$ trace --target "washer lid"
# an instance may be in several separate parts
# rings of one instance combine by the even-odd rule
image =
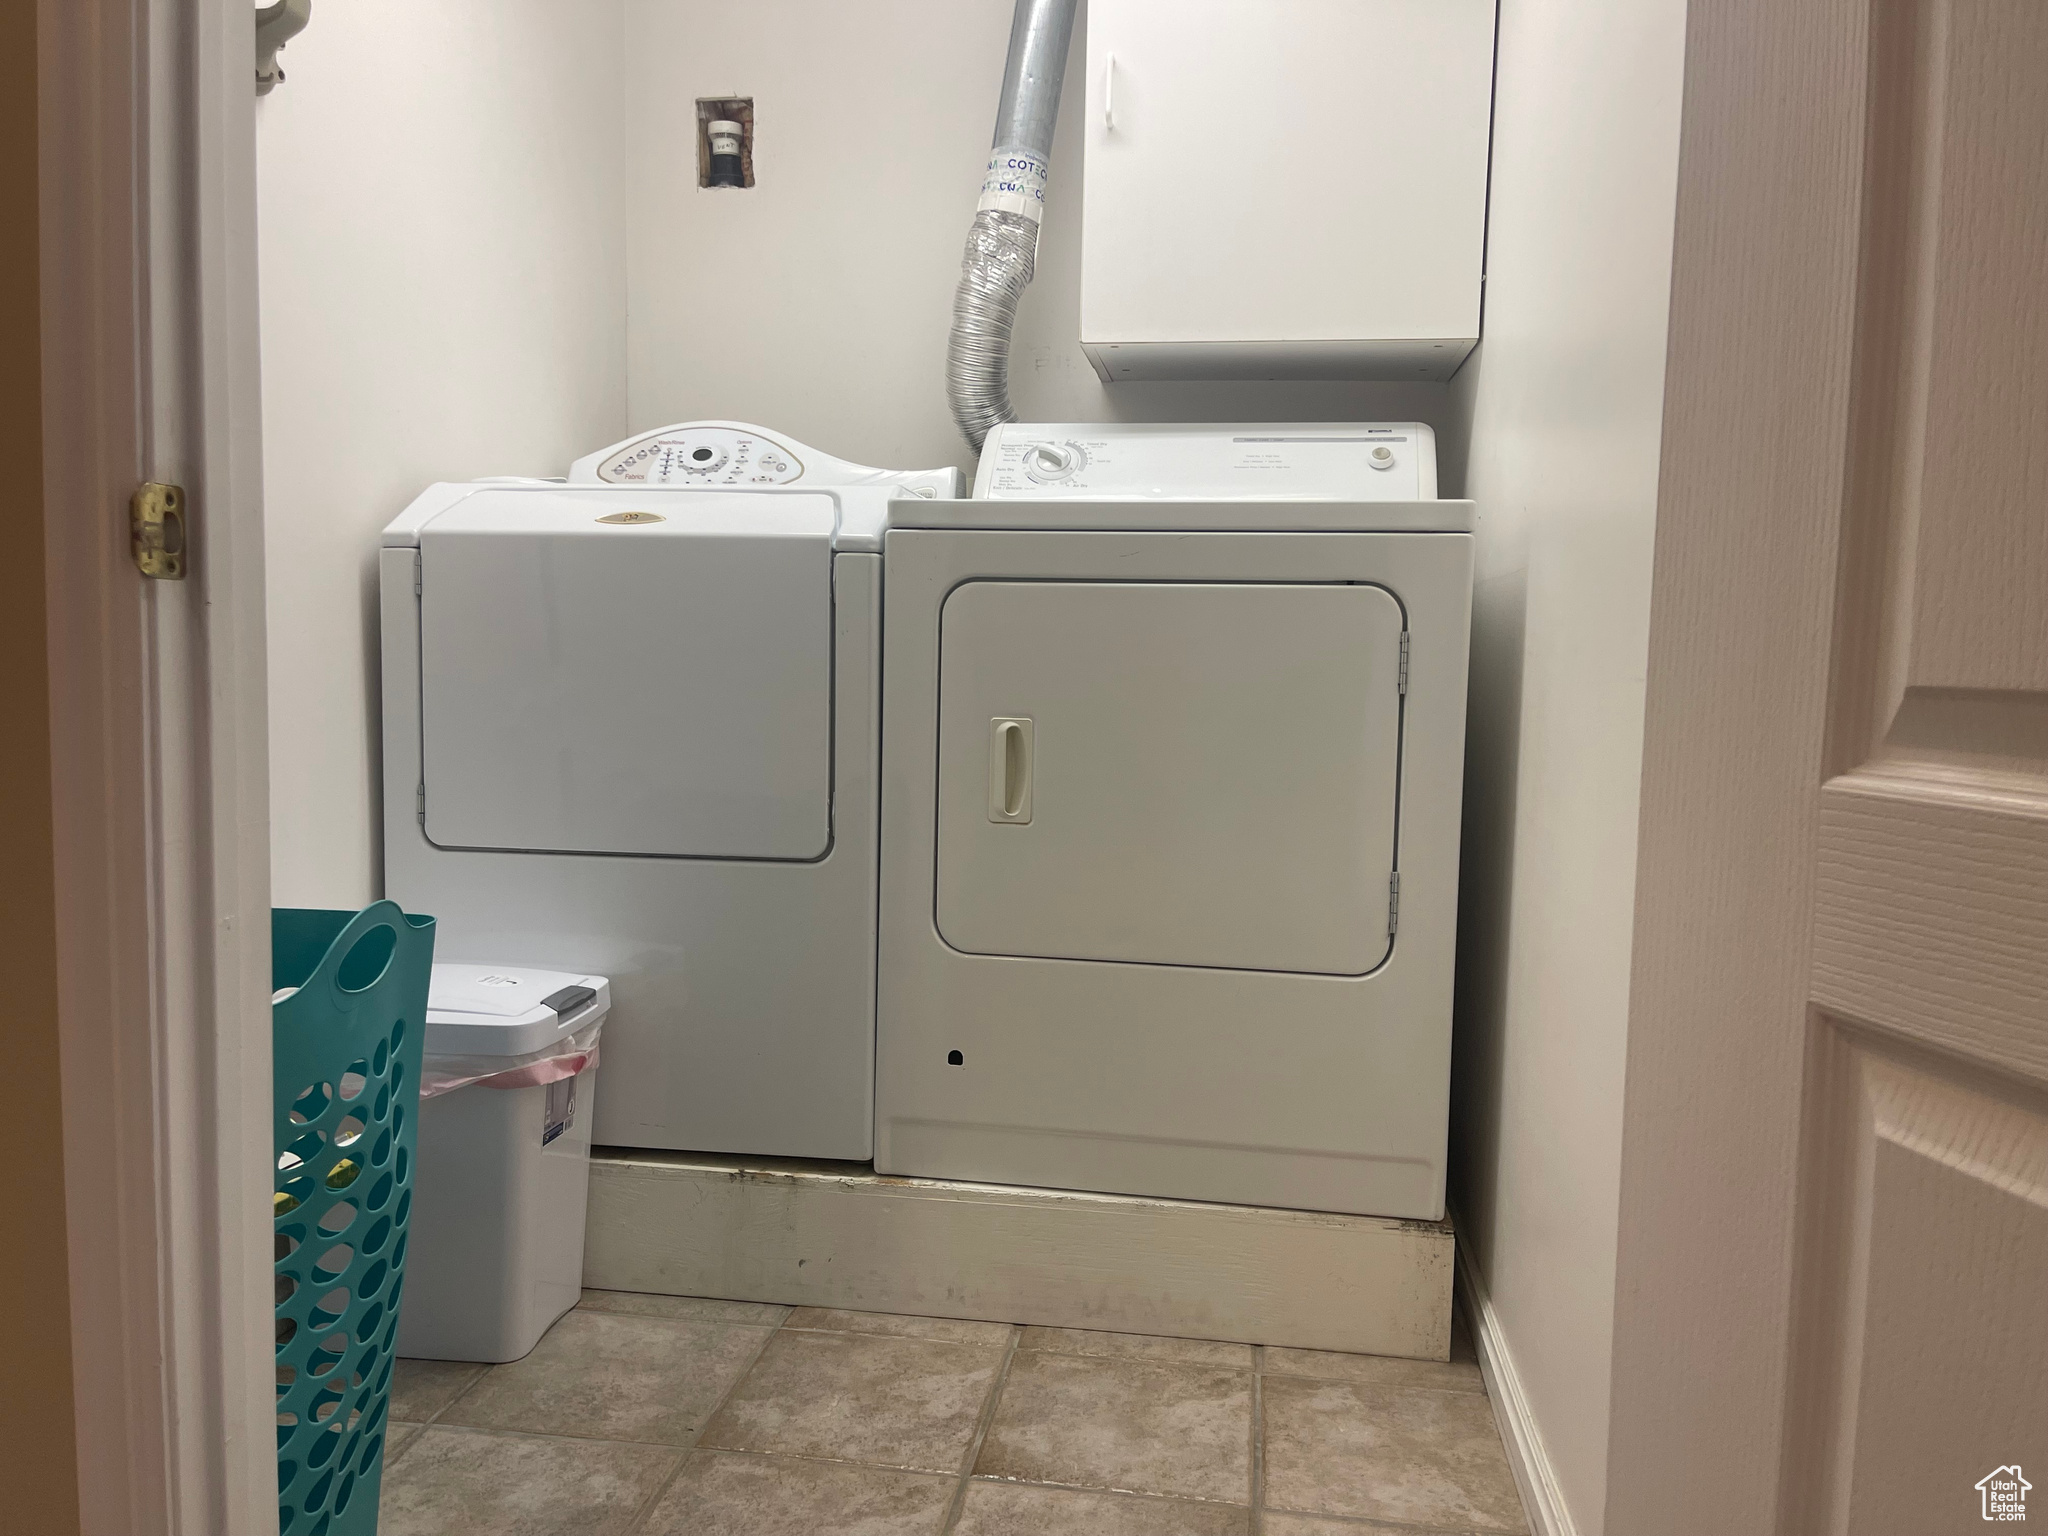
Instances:
[[[603,1017],[610,1007],[608,978],[524,967],[439,963],[432,966],[424,1046],[429,1055],[516,1056],[539,1050]]]
[[[423,829],[436,846],[475,849],[804,861],[823,857],[831,843],[832,538],[836,510],[829,494],[701,492],[623,496],[605,489],[481,489],[434,518],[419,534]]]

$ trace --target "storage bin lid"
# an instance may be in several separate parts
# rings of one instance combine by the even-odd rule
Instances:
[[[538,1051],[602,1018],[609,1009],[609,983],[605,977],[513,966],[437,963],[432,967],[424,1046],[428,1055],[519,1056]]]

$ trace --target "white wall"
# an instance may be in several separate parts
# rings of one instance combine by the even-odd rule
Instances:
[[[1502,0],[1483,344],[1451,389],[1470,430],[1466,490],[1479,507],[1454,1119],[1454,1198],[1574,1523],[1587,1536],[1603,1529],[1623,1082],[1650,583],[1683,51],[1684,0]]]
[[[355,906],[379,894],[373,560],[378,530],[430,481],[490,474],[562,472],[571,458],[623,436],[625,287],[621,100],[622,0],[350,0],[316,7],[311,27],[283,53],[288,80],[259,105],[259,175],[270,649],[274,900],[283,905]]]
[[[627,0],[633,73],[629,414],[635,431],[693,417],[730,417],[773,426],[839,457],[899,469],[974,464],[947,411],[943,370],[954,282],[989,148],[1013,8],[1012,0],[747,0]],[[1100,384],[1078,345],[1083,30],[1078,25],[1054,152],[1037,276],[1021,307],[1012,365],[1012,400],[1022,420],[1445,420],[1450,404],[1443,385],[1278,384]],[[696,188],[695,97],[752,96],[756,114],[755,189],[706,191]],[[1212,204],[1191,211],[1193,229],[1228,212]]]

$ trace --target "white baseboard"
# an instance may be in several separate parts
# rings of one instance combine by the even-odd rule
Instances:
[[[1466,1244],[1460,1242],[1456,1258],[1458,1286],[1496,1421],[1535,1536],[1577,1536],[1577,1530],[1565,1501],[1546,1446],[1533,1415],[1498,1320]]]
[[[1449,1358],[1455,1243],[1451,1224],[879,1176],[864,1168],[606,1149],[592,1160],[584,1274],[590,1287],[1224,1340],[1435,1359]]]

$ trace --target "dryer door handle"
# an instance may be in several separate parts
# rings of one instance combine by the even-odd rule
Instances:
[[[1033,722],[1029,717],[994,717],[989,724],[989,785],[988,818],[992,823],[1027,824],[1032,820]]]

